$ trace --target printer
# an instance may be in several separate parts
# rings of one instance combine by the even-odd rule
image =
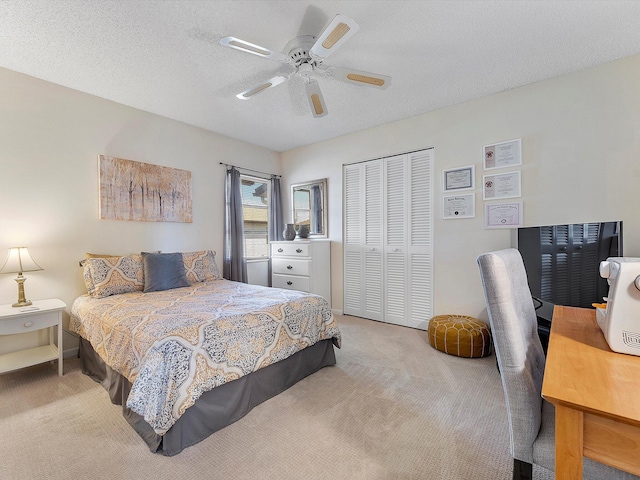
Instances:
[[[616,352],[640,356],[640,258],[620,257],[610,257],[600,263],[599,270],[600,276],[608,280],[609,288],[608,297],[604,298],[606,304],[596,305],[596,314],[597,322],[602,331],[611,350]]]

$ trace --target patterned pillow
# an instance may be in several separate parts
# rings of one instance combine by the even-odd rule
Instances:
[[[88,292],[92,292],[95,287],[91,275],[89,264],[85,262],[85,258],[79,262],[83,269],[83,276],[86,287]],[[86,258],[98,258],[113,257],[118,256],[113,254],[96,254],[88,252],[85,254]]]
[[[144,279],[142,255],[129,255],[120,257],[88,258],[84,260],[84,277],[88,293],[95,298],[102,298],[116,294],[138,291],[143,291],[144,285]]]
[[[91,276],[91,272],[89,263],[87,263],[85,258],[85,260],[80,261],[80,264],[83,268],[83,277],[87,290],[88,293],[92,292],[95,288],[92,277]]]
[[[200,251],[184,253],[182,254],[187,278],[191,284],[221,278],[218,268],[215,261],[215,252],[210,250],[205,251]]]

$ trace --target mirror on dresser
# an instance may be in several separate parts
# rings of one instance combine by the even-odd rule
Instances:
[[[327,209],[327,178],[308,182],[293,184],[291,188],[292,221],[296,226],[303,225],[309,225],[309,238],[328,238]]]

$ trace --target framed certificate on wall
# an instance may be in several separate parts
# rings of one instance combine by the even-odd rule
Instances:
[[[498,143],[491,145],[485,145],[483,148],[483,161],[484,169],[488,170],[516,166],[522,164],[522,156],[521,139],[516,139],[514,140]]]
[[[463,194],[443,197],[443,213],[442,218],[446,220],[460,218],[475,218],[475,193],[470,193],[468,194]]]
[[[443,170],[443,192],[449,192],[474,189],[475,187],[475,166],[472,165],[467,166]]]
[[[521,197],[521,171],[512,171],[514,172],[497,173],[483,176],[483,199],[488,200]]]
[[[506,228],[515,228],[523,226],[523,206],[522,202],[516,202],[512,203],[485,204],[485,229]]]

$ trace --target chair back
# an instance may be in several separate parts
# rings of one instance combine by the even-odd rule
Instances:
[[[522,258],[519,251],[515,249],[506,249],[480,255],[477,260],[483,284],[487,309],[504,390],[510,431],[511,451],[514,458],[529,463],[533,463],[532,445],[540,430],[542,403],[541,392],[545,363],[545,357],[537,331],[537,319]]]

